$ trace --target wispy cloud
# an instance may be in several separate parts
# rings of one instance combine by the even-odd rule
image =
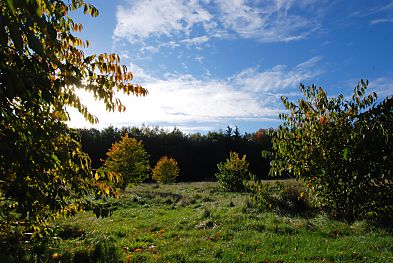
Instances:
[[[202,64],[204,59],[206,58],[202,56],[196,56],[194,59],[200,63]]]
[[[385,19],[375,19],[370,21],[369,23],[370,25],[374,25],[384,23],[393,23],[393,18],[389,19],[383,18]]]
[[[165,42],[156,43],[155,45],[145,45],[140,48],[140,51],[143,53],[149,52],[150,53],[156,53],[160,51],[161,49],[165,48],[169,48],[173,49],[178,47],[182,45],[184,45],[187,47],[194,47],[192,46],[200,47],[200,45],[209,41],[209,37],[205,35],[201,36],[183,39],[179,40],[173,40]]]
[[[187,0],[164,0],[160,1],[142,0],[128,0],[127,4],[117,7],[117,25],[114,31],[114,39],[125,39],[132,43],[144,41],[150,39],[161,40],[168,37],[177,44],[192,45],[202,44],[212,39],[252,38],[262,42],[287,42],[305,38],[320,27],[318,18],[315,14],[316,3],[323,5],[324,1],[310,0],[289,1],[275,0],[257,1],[235,0],[213,0],[209,1]],[[167,45],[161,44],[156,48],[160,48]],[[152,47],[147,50],[156,51]]]
[[[199,24],[208,29],[212,15],[207,11],[195,0],[190,1],[174,0],[163,0],[159,1],[143,0],[136,1],[128,1],[128,6],[119,6],[116,13],[117,21],[117,25],[114,32],[114,37],[124,38],[133,43],[151,37],[156,37],[165,36],[169,37],[179,34],[189,35],[194,25]]]
[[[385,0],[378,2],[374,3],[373,7],[365,9],[363,8],[356,11],[351,14],[352,16],[356,17],[369,18],[369,25],[374,25],[386,23],[393,23],[393,0],[388,0],[386,1]]]
[[[370,80],[370,91],[375,91],[378,95],[379,99],[383,99],[388,96],[392,96],[393,94],[393,77],[389,77],[385,76],[386,77],[381,77],[374,79]]]
[[[389,1],[382,4],[380,3],[376,3],[374,7],[365,9],[361,9],[356,11],[351,14],[354,16],[365,17],[376,14],[393,10],[393,1],[389,0]]]
[[[218,0],[217,3],[221,11],[221,19],[226,29],[232,30],[244,38],[255,38],[263,42],[286,42],[305,38],[319,27],[318,21],[307,17],[307,11],[301,15],[294,10],[297,8],[303,8],[311,4],[314,1],[308,1],[308,3],[300,1],[297,3],[293,1],[289,1],[273,0],[261,2],[257,1],[253,3],[245,0]]]
[[[316,57],[290,68],[283,65],[278,65],[269,70],[261,71],[256,68],[249,68],[227,79],[197,78],[191,75],[183,74],[168,74],[161,78],[155,77],[147,73],[141,68],[133,64],[129,66],[130,70],[140,77],[141,82],[149,91],[149,96],[140,98],[118,94],[120,98],[127,108],[126,113],[108,113],[86,93],[81,93],[82,100],[100,120],[101,125],[139,125],[143,123],[154,124],[165,123],[174,126],[186,126],[193,130],[192,126],[199,126],[203,123],[205,127],[209,123],[216,125],[218,123],[223,127],[233,120],[246,121],[276,121],[278,114],[282,109],[279,99],[280,95],[290,93],[297,89],[300,82],[308,80],[321,73],[313,70],[313,65],[320,62],[321,58]],[[72,126],[83,123],[78,117],[72,114]]]
[[[315,67],[314,66],[323,59],[317,56],[297,65],[293,68],[289,69],[284,65],[278,65],[269,70],[267,70],[259,73],[257,68],[248,68],[233,77],[232,79],[236,86],[240,86],[244,89],[256,93],[281,93],[289,88],[293,87],[304,81],[309,80],[321,74],[323,72]]]
[[[375,14],[379,16],[381,17],[374,19],[373,19],[368,23],[371,25],[375,25],[389,23],[393,23],[393,1],[390,1],[390,2],[384,5],[377,8],[376,7]]]
[[[199,45],[209,41],[209,37],[205,35],[203,36],[196,37],[185,39],[178,42],[183,43],[190,46],[191,45]]]

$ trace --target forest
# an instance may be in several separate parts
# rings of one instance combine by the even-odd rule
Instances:
[[[249,133],[241,134],[238,127],[231,128],[229,125],[225,131],[213,132],[209,132],[205,135],[199,134],[186,134],[176,128],[171,131],[167,131],[158,127],[149,128],[144,126],[140,128],[135,127],[118,129],[113,127],[105,128],[101,130],[93,129],[79,129],[83,151],[87,153],[91,159],[93,169],[97,169],[102,166],[103,162],[106,158],[106,153],[113,143],[117,142],[126,133],[131,137],[141,140],[145,149],[150,156],[149,159],[151,168],[163,156],[169,156],[177,160],[180,170],[178,181],[184,182],[201,181],[211,181],[215,180],[214,174],[217,172],[217,164],[229,157],[229,153],[233,151],[245,156],[250,165],[250,171],[260,179],[268,179],[269,166],[270,160],[262,158],[261,151],[271,149],[271,141],[267,130],[261,129],[254,133]]]

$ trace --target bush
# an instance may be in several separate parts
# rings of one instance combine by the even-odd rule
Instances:
[[[329,98],[324,90],[315,86],[305,87],[301,84],[301,89],[306,99],[299,99],[297,105],[286,98],[281,98],[288,112],[279,116],[284,122],[272,137],[273,153],[264,153],[272,158],[271,167],[271,175],[279,175],[285,173],[292,175],[305,182],[306,186],[315,194],[319,201],[321,207],[335,217],[344,219],[350,222],[360,218],[388,219],[393,217],[393,175],[391,171],[393,164],[393,96],[389,97],[376,106],[375,102],[377,97],[375,93],[368,96],[364,95],[369,82],[361,80],[356,87],[352,98],[347,102],[342,94],[335,98]]]
[[[253,175],[248,171],[249,164],[246,160],[246,154],[241,159],[238,154],[239,153],[234,152],[230,152],[230,158],[225,161],[227,162],[222,162],[217,165],[218,171],[215,176],[220,186],[225,190],[233,192],[245,191],[244,182],[250,179]]]
[[[152,172],[153,172],[152,179],[160,183],[170,183],[175,182],[176,179],[179,175],[180,169],[179,169],[177,161],[175,159],[165,156],[158,161],[156,165],[153,169]]]
[[[314,210],[312,204],[310,197],[305,190],[300,187],[296,185],[285,185],[281,182],[277,182],[273,183],[269,182],[256,181],[252,180],[247,183],[246,187],[251,193],[251,200],[258,208],[263,210],[274,211],[285,214],[303,215],[307,215],[312,214],[313,210]]]
[[[142,142],[137,140],[133,138],[129,138],[127,132],[119,142],[112,144],[112,146],[107,153],[108,158],[106,160],[103,167],[100,169],[107,171],[120,175],[121,180],[117,184],[120,188],[125,189],[126,186],[131,183],[138,183],[142,182],[149,177],[150,168],[149,159],[148,161],[149,155],[144,149]]]

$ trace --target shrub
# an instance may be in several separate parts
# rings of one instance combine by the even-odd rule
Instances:
[[[224,162],[217,164],[218,171],[215,176],[220,186],[225,190],[233,192],[243,191],[245,190],[244,186],[244,182],[252,177],[252,175],[248,170],[249,164],[246,160],[246,154],[241,159],[238,154],[239,153],[234,152],[230,152],[230,157]]]
[[[375,102],[377,97],[375,93],[368,96],[364,95],[369,82],[361,80],[358,84],[350,101],[344,100],[344,96],[340,95],[336,98],[329,98],[322,88],[300,86],[306,99],[299,99],[297,105],[286,98],[281,98],[288,112],[279,116],[285,121],[274,134],[272,139],[273,153],[262,153],[272,158],[270,174],[275,175],[287,173],[304,181],[306,185],[317,197],[321,207],[334,216],[351,222],[358,218],[383,218],[387,219],[393,217],[393,175],[391,171],[393,164],[393,96],[389,97],[376,106]]]
[[[121,180],[116,184],[123,189],[130,183],[139,183],[149,177],[150,165],[148,160],[149,156],[147,152],[144,149],[142,142],[137,140],[133,138],[129,138],[127,132],[119,142],[114,143],[107,153],[108,158],[105,161],[104,165],[101,169],[120,175]]]
[[[170,183],[175,182],[176,179],[179,175],[180,169],[179,169],[177,161],[174,159],[163,155],[152,170],[153,175],[152,176],[153,180],[154,180],[160,183]]]
[[[263,210],[269,210],[279,212],[285,214],[289,214],[304,215],[311,214],[314,210],[311,203],[310,196],[305,192],[303,188],[295,185],[285,185],[281,182],[277,182],[273,183],[252,180],[247,183],[246,187],[251,193],[251,201],[259,208]]]

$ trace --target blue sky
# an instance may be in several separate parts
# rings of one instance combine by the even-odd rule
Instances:
[[[141,98],[118,95],[127,108],[125,113],[107,113],[102,103],[94,101],[89,94],[80,92],[83,101],[100,120],[99,124],[92,126],[85,122],[81,116],[72,111],[70,125],[74,127],[91,127],[156,125],[170,129],[175,126],[186,132],[205,132],[237,125],[241,132],[253,132],[260,128],[277,127],[280,123],[277,117],[283,109],[279,98],[283,95],[295,99],[299,94],[299,84],[323,86],[331,97],[340,94],[350,96],[357,82],[362,78],[370,81],[370,91],[376,91],[381,99],[393,93],[393,0],[261,0],[257,1],[235,0],[111,0],[90,1],[100,10],[100,16],[93,18],[76,13],[73,18],[85,26],[81,37],[90,41],[92,45],[85,53],[115,52],[121,56],[121,60],[135,75],[134,81],[149,90],[149,96]]]

